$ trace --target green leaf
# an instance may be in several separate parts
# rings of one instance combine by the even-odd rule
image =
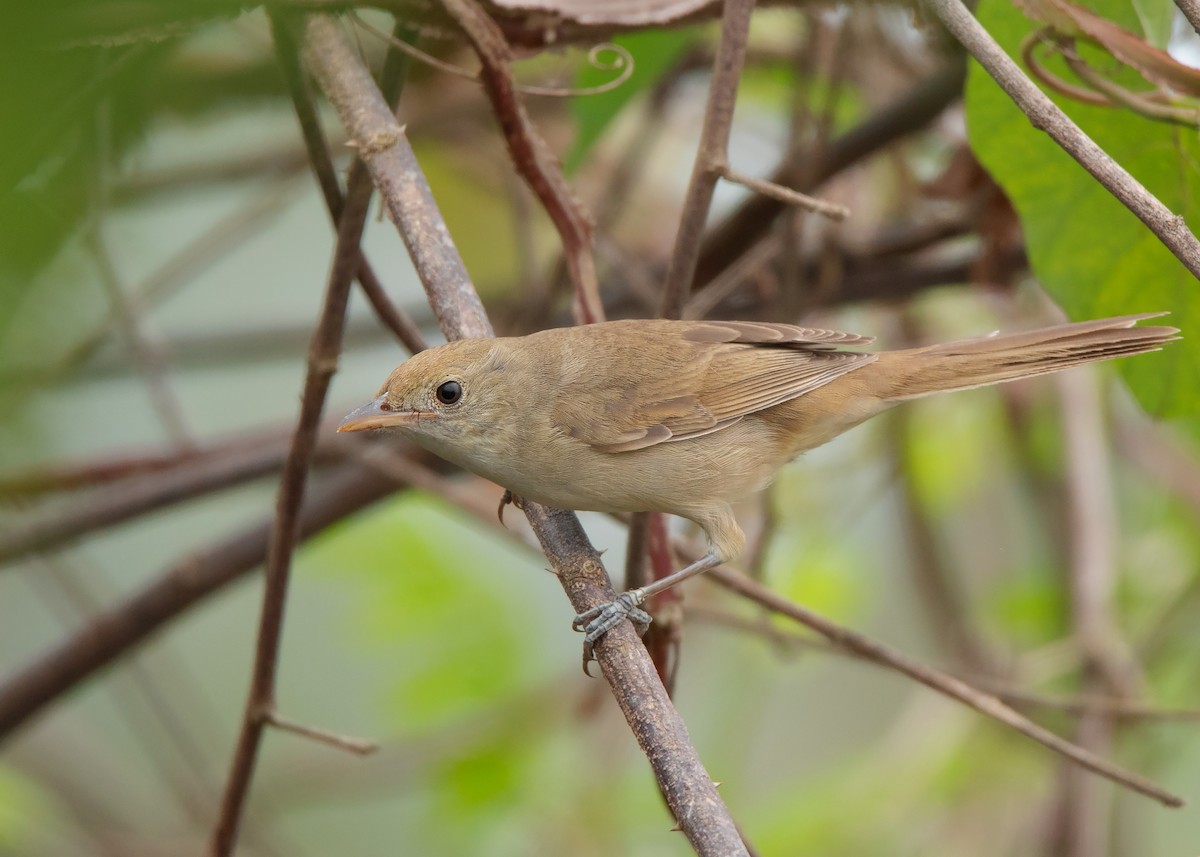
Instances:
[[[0,854],[32,853],[38,849],[30,847],[40,840],[43,831],[54,828],[60,821],[54,818],[50,805],[34,785],[12,769],[0,768]]]
[[[695,40],[696,32],[690,29],[650,31],[625,35],[611,40],[629,52],[634,64],[633,72],[625,82],[611,90],[598,94],[573,97],[570,102],[571,110],[577,122],[577,135],[564,163],[567,174],[574,173],[613,119],[632,99],[655,83],[659,78]],[[612,80],[618,72],[601,70],[588,63],[580,70],[573,86],[578,89],[595,87]]]
[[[1171,311],[1170,323],[1193,335],[1155,354],[1119,361],[1120,370],[1143,405],[1153,413],[1176,416],[1200,411],[1200,312],[1197,281],[1156,237],[1131,213],[1042,132],[1036,130],[983,69],[972,62],[967,84],[966,105],[969,138],[976,155],[1012,200],[1022,221],[1032,267],[1042,284],[1073,320],[1140,312]],[[1093,139],[1175,213],[1184,216],[1194,230],[1200,220],[1200,143],[1195,130],[1151,121],[1125,110],[1085,106],[1055,95],[1055,100]],[[977,13],[980,21],[1012,56],[1018,56],[1020,40],[1036,26],[1007,0],[981,0]],[[1129,3],[1107,0],[1089,6],[1099,14],[1122,21],[1129,16]]]
[[[529,583],[553,596],[542,580],[528,576],[529,560],[510,545],[421,494],[409,493],[330,530],[301,551],[305,566],[326,569],[360,593],[363,601],[351,618],[350,632],[367,656],[377,657],[385,649],[397,683],[386,695],[401,729],[419,730],[463,716],[487,702],[495,702],[525,692],[546,664],[547,648],[537,634],[539,623],[529,621]]]
[[[814,610],[831,616],[844,617],[857,615],[866,600],[866,584],[863,576],[864,562],[852,549],[833,540],[809,533],[807,539],[799,534],[797,528],[788,527],[776,535],[770,551],[767,575],[771,587],[782,595]]]

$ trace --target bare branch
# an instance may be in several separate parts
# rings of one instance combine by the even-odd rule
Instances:
[[[18,525],[0,534],[0,566],[32,553],[60,548],[90,534],[113,527],[142,515],[276,473],[285,459],[285,446],[281,439],[268,441],[226,449],[220,456],[209,454],[184,460],[175,467],[127,479],[87,492],[39,513],[24,516]],[[327,460],[335,449],[346,446],[335,441],[323,441],[316,453]]]
[[[724,5],[720,44],[714,60],[714,68],[700,142],[684,203],[671,261],[665,282],[661,315],[678,319],[691,290],[700,251],[700,242],[718,178],[717,168],[728,162],[727,151],[738,87],[744,60],[754,0],[727,0]]]
[[[744,575],[723,565],[709,571],[706,577],[780,614],[791,618],[810,628],[836,645],[895,670],[939,692],[1007,725],[1091,771],[1171,807],[1184,806],[1182,799],[1138,775],[1124,770],[1040,726],[1012,709],[995,696],[980,691],[952,676],[922,664],[867,637],[833,622],[775,593]]]
[[[904,97],[823,146],[816,163],[811,163],[812,152],[798,148],[778,166],[769,178],[771,183],[809,193],[834,176],[885,148],[889,144],[926,126],[961,96],[966,70],[965,59],[958,57],[915,87]],[[763,238],[786,205],[775,198],[757,195],[749,198],[705,235],[693,282],[688,288],[699,288],[711,281]]]
[[[266,722],[265,713],[275,708],[275,683],[291,564],[305,487],[316,449],[317,435],[326,397],[340,353],[349,289],[362,263],[360,244],[373,189],[367,171],[357,160],[351,170],[324,302],[310,345],[300,411],[277,494],[277,508],[265,570],[265,584],[251,684],[243,722],[211,844],[213,857],[227,857],[233,852],[242,813]]]
[[[316,15],[307,20],[303,51],[306,64],[337,111],[362,162],[366,165],[408,250],[443,332],[451,339],[492,336],[492,328],[405,135],[368,71],[342,40],[333,21]]]
[[[845,206],[819,199],[772,182],[758,179],[737,171],[727,164],[716,166],[717,173],[723,178],[734,183],[742,185],[756,192],[788,205],[817,213],[838,221],[846,219],[850,214],[850,210]]]
[[[1195,0],[1175,0],[1175,4],[1183,14],[1190,24],[1195,32],[1200,36],[1200,4]]]
[[[353,754],[363,756],[373,754],[379,750],[379,743],[350,736],[343,735],[319,728],[295,722],[284,718],[271,708],[262,715],[265,722],[275,728],[301,736]]]

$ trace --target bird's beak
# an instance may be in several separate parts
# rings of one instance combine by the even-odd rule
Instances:
[[[336,431],[341,432],[355,432],[379,428],[412,425],[422,420],[436,417],[436,413],[411,410],[394,410],[386,405],[386,395],[381,395],[374,400],[353,411],[344,418]]]

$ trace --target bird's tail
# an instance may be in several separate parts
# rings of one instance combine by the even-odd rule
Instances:
[[[882,364],[892,371],[873,373],[888,387],[873,392],[883,401],[896,402],[940,392],[972,388],[1055,372],[1085,363],[1159,350],[1164,344],[1180,338],[1178,328],[1163,326],[1136,327],[1139,321],[1167,314],[1149,313],[1059,325],[1016,334],[994,335],[920,348],[886,352],[879,355]]]

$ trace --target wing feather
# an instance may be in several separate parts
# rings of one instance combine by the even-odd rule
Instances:
[[[752,414],[803,395],[878,358],[873,354],[836,350],[839,346],[867,344],[872,339],[842,332],[760,322],[640,322],[636,328],[625,322],[610,323],[611,330],[624,326],[616,337],[597,330],[590,341],[579,345],[625,371],[621,374],[587,372],[581,367],[566,385],[578,387],[554,409],[553,420],[559,429],[600,451],[619,453],[717,432]],[[678,348],[662,349],[663,337],[677,337]],[[645,360],[628,360],[630,352],[644,354]]]

